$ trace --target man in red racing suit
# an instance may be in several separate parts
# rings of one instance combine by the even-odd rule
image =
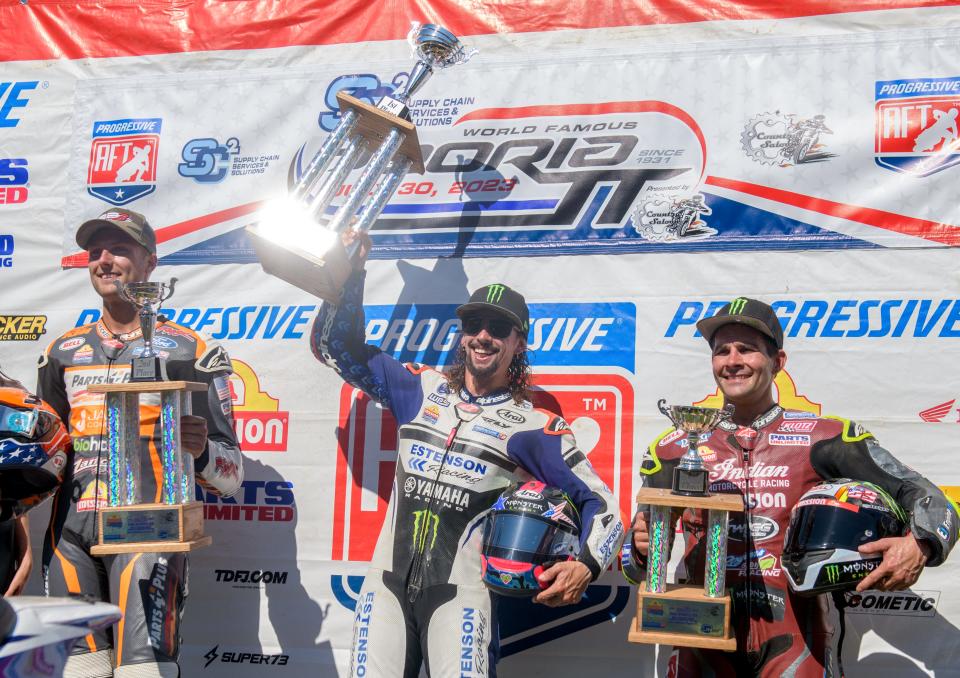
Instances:
[[[144,343],[135,308],[118,297],[113,281],[131,282],[147,280],[156,264],[155,235],[142,215],[117,208],[81,225],[76,242],[89,252],[91,282],[104,301],[101,320],[70,330],[53,341],[40,358],[37,391],[67,424],[73,447],[62,486],[54,497],[50,526],[45,537],[43,557],[44,582],[48,595],[86,594],[120,605],[125,617],[111,630],[96,632],[75,645],[64,676],[162,678],[178,676],[180,621],[187,592],[188,563],[186,553],[135,553],[93,558],[88,551],[97,541],[96,512],[106,505],[107,463],[103,395],[87,391],[89,384],[129,382],[132,358],[143,351]],[[237,492],[242,482],[242,461],[234,430],[228,378],[232,370],[228,355],[218,344],[210,343],[188,328],[160,320],[153,344],[165,360],[168,379],[206,383],[207,390],[192,394],[192,414],[181,418],[182,448],[194,456],[198,482],[209,490],[226,497]],[[159,501],[159,394],[143,394],[140,399],[142,492],[146,501]]]
[[[676,647],[669,663],[670,676],[841,676],[840,656],[842,596],[799,597],[789,590],[781,559],[790,512],[803,493],[823,480],[843,477],[874,483],[887,491],[910,516],[910,535],[879,540],[861,547],[861,552],[883,553],[883,563],[859,584],[858,590],[906,588],[915,582],[924,565],[942,564],[957,539],[958,523],[955,508],[935,485],[895,459],[861,426],[843,419],[785,410],[773,402],[771,386],[775,373],[783,368],[782,329],[771,307],[756,300],[739,298],[697,326],[713,347],[713,373],[726,402],[736,407],[733,419],[701,438],[698,451],[710,475],[711,492],[741,494],[746,502],[745,514],[731,514],[726,578],[735,602],[732,616],[738,651],[731,653]],[[686,435],[671,428],[652,442],[641,468],[644,486],[670,488],[674,467],[686,450]],[[706,512],[688,509],[682,515],[686,544],[678,579],[702,585],[705,559]],[[648,540],[643,506],[634,518],[634,538],[623,547],[624,574],[635,583],[643,579]]]

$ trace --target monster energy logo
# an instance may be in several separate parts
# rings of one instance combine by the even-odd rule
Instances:
[[[435,544],[439,522],[439,516],[429,510],[426,509],[413,512],[414,519],[413,544],[416,551],[423,552],[426,545],[428,534],[432,533],[428,550],[431,550]]]
[[[743,297],[740,297],[735,299],[731,302],[730,307],[729,314],[734,315],[738,315],[742,313],[745,309],[747,303],[747,299]]]
[[[835,564],[825,566],[825,570],[828,582],[828,583],[833,584],[838,583],[839,579],[839,566]]]
[[[492,284],[487,287],[487,295],[486,299],[487,303],[498,303],[501,301],[502,295],[505,289],[505,285],[496,284]]]

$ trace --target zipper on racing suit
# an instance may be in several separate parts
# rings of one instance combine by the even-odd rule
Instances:
[[[746,622],[748,626],[744,650],[749,652],[752,647],[753,624],[752,619],[752,565],[751,558],[753,550],[752,529],[752,513],[750,483],[750,456],[751,448],[743,446],[743,441],[739,441],[741,445],[744,470],[745,518],[744,532],[746,549],[744,562],[746,586],[744,591],[746,600]],[[753,439],[758,440],[759,436]]]
[[[480,407],[472,403],[463,402],[456,405],[455,410],[458,420],[449,433],[445,443],[443,456],[430,490],[430,497],[421,529],[425,531],[429,529],[428,522],[431,515],[434,502],[436,486],[442,474],[448,456],[460,427],[465,422],[471,421],[482,411]],[[426,536],[420,539],[420,530],[416,530],[414,536],[414,557],[410,570],[407,586],[407,595],[409,602],[414,603],[419,597],[423,588],[422,584],[424,569],[423,563],[427,542]]]

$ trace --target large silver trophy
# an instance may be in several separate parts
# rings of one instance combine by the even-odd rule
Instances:
[[[131,382],[149,382],[162,381],[167,379],[164,359],[155,351],[154,340],[158,313],[161,303],[172,296],[178,278],[173,277],[169,283],[147,282],[125,283],[113,281],[121,298],[139,309],[139,320],[144,343],[142,355],[132,357],[131,362]]]
[[[638,610],[628,635],[630,642],[665,644],[733,651],[737,646],[730,627],[731,599],[725,584],[729,512],[744,510],[742,497],[732,494],[708,494],[709,475],[703,464],[697,449],[703,435],[731,416],[733,410],[682,406],[667,406],[665,400],[660,400],[657,407],[681,430],[687,434],[687,450],[675,468],[671,490],[644,486],[636,496],[639,507],[649,506],[649,539],[646,576],[638,591]],[[675,512],[687,508],[707,510],[706,545],[706,561],[703,586],[667,584],[667,571]]]
[[[188,551],[211,543],[211,538],[203,535],[203,505],[195,500],[195,479],[194,458],[182,448],[180,424],[182,416],[191,414],[191,392],[205,392],[208,387],[204,383],[168,380],[164,360],[155,350],[154,340],[160,304],[172,296],[177,278],[172,278],[169,284],[151,282],[115,283],[121,297],[138,308],[144,344],[141,354],[132,358],[130,383],[92,384],[89,391],[104,394],[107,471],[107,506],[98,511],[98,544],[90,549],[94,555],[140,552],[165,552]],[[141,425],[140,395],[146,393],[159,393],[159,423],[160,437],[153,446],[158,457],[161,474],[158,493],[147,496],[142,483],[142,474],[153,474],[152,469],[141,469]]]
[[[674,470],[672,490],[674,494],[689,496],[708,496],[709,475],[697,450],[702,436],[712,431],[722,422],[730,418],[732,414],[732,406],[728,409],[707,408],[691,406],[669,405],[662,398],[658,403],[658,409],[669,418],[676,428],[687,434],[687,451],[681,458]]]
[[[257,223],[246,228],[265,271],[325,300],[337,303],[343,285],[351,270],[351,259],[360,243],[344,248],[340,235],[349,227],[361,232],[370,230],[408,171],[423,173],[424,165],[416,128],[411,122],[407,103],[436,70],[467,62],[476,52],[467,50],[453,34],[438,25],[414,23],[408,39],[418,59],[404,87],[372,106],[343,92],[336,95],[343,116],[308,165],[288,198],[271,204],[262,212]],[[362,166],[359,179],[348,188],[343,186],[348,174]],[[345,202],[336,209],[330,208],[336,195],[347,194]]]

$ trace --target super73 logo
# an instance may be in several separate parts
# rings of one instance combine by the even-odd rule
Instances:
[[[435,544],[439,522],[439,516],[428,509],[418,510],[413,512],[414,521],[413,540],[415,550],[419,552],[426,550],[432,550]],[[429,547],[427,547],[427,542],[429,536]]]

